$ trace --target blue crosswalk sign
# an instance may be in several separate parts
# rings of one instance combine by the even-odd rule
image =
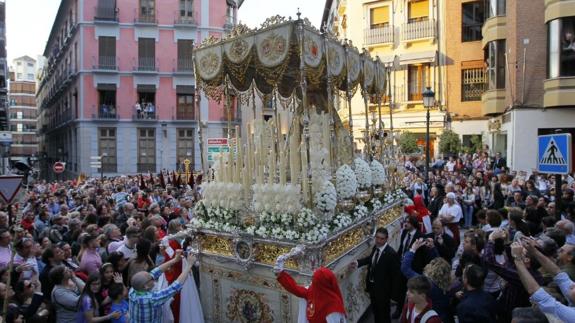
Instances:
[[[540,173],[559,174],[568,174],[571,170],[571,147],[571,134],[556,134],[552,135],[542,135],[538,137],[538,170]]]

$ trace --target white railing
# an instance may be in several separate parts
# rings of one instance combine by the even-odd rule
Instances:
[[[384,26],[386,27],[373,28],[373,29],[369,28],[364,30],[364,41],[366,45],[392,43],[394,42],[394,30],[393,26]]]
[[[406,23],[402,27],[402,41],[418,40],[419,39],[435,38],[436,36],[435,19],[427,19],[429,20],[424,20]]]

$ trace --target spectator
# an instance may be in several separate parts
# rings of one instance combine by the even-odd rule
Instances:
[[[431,284],[427,278],[422,276],[417,276],[410,279],[407,283],[407,297],[408,301],[404,308],[400,321],[402,323],[420,322],[435,323],[440,323],[442,322],[440,318],[432,308],[431,304],[427,301],[427,296],[431,289]]]
[[[91,273],[87,281],[80,298],[77,323],[85,323],[100,322],[119,318],[121,314],[120,312],[113,312],[105,316],[100,316],[100,312],[99,309],[101,305],[98,301],[96,295],[100,293],[101,283],[99,272]]]
[[[434,242],[434,245],[438,252],[440,256],[450,263],[456,253],[457,247],[453,238],[444,232],[443,224],[440,219],[434,219],[432,226],[433,233],[426,236],[428,238],[432,238]]]
[[[132,277],[131,284],[132,287],[129,293],[129,314],[131,322],[162,322],[161,315],[161,307],[172,298],[173,295],[182,289],[182,285],[188,277],[192,269],[192,266],[195,261],[193,254],[188,255],[188,262],[178,279],[167,288],[159,291],[152,291],[156,280],[160,277],[161,274],[174,264],[181,260],[181,250],[176,252],[176,255],[172,261],[163,264],[149,272],[139,272]]]
[[[57,266],[50,271],[50,279],[55,285],[51,293],[51,298],[56,314],[56,323],[77,323],[77,306],[80,299],[81,292],[85,285],[83,281],[74,275],[72,271],[64,266]]]
[[[456,309],[458,321],[460,323],[489,322],[496,322],[496,304],[493,297],[482,289],[485,277],[484,269],[477,265],[472,264],[467,266],[464,270],[463,276],[464,292],[460,295],[461,299]]]
[[[446,202],[442,207],[439,212],[439,217],[443,223],[449,230],[447,233],[453,237],[455,241],[456,245],[459,245],[460,239],[459,223],[463,216],[461,208],[455,201],[456,197],[453,192],[447,194],[446,198]]]
[[[86,235],[83,240],[83,251],[80,255],[80,264],[79,269],[89,275],[94,273],[98,273],[100,268],[102,264],[102,260],[97,248],[99,247],[99,237],[92,235]]]

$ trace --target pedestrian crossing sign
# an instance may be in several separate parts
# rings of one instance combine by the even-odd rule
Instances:
[[[538,170],[540,173],[559,174],[568,174],[571,170],[571,134],[555,134],[553,135],[542,135],[538,137]]]

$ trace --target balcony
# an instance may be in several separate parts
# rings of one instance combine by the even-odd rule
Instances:
[[[184,73],[193,73],[193,62],[192,58],[180,58],[178,59],[177,60],[177,72]]]
[[[137,166],[137,172],[142,173],[152,172],[156,172],[156,164],[154,163],[138,163]]]
[[[393,26],[386,26],[375,28],[369,28],[364,30],[364,42],[366,45],[389,44],[393,44],[394,40],[394,30]]]
[[[112,105],[102,105],[98,110],[98,114],[97,118],[99,119],[116,120],[117,120],[117,112],[116,108]]]
[[[505,112],[506,106],[506,93],[505,89],[498,89],[494,90],[489,90],[482,94],[482,116],[493,116],[501,114]]]
[[[139,25],[157,25],[158,23],[155,13],[151,12],[145,13],[140,12],[140,14],[136,13],[136,17],[134,19],[134,24]]]
[[[174,25],[177,27],[182,27],[186,28],[196,27],[198,24],[196,17],[194,12],[187,12],[186,15],[181,15],[179,11],[176,11],[176,16],[174,20]]]
[[[138,63],[136,69],[135,67],[135,71],[142,72],[157,72],[157,68],[156,59],[153,57],[141,57],[139,58],[138,59]]]
[[[402,25],[401,36],[402,42],[410,42],[428,39],[434,40],[436,37],[436,24],[434,19],[427,19],[405,23]]]
[[[506,20],[507,20],[506,16],[496,16],[490,18],[486,20],[482,28],[482,35],[483,37],[482,42],[482,46],[485,47],[489,42],[506,38],[507,33],[506,28]]]
[[[157,112],[157,107],[155,107],[154,111],[145,111],[145,108],[143,111],[134,113],[131,118],[135,121],[157,121],[157,117],[156,110]]]
[[[118,69],[117,62],[117,58],[114,56],[99,56],[98,59],[98,63],[96,67],[95,65],[95,69],[107,71],[117,71]]]
[[[192,111],[177,111],[176,114],[176,120],[195,120],[194,112]]]
[[[118,16],[119,10],[117,7],[101,6],[99,6],[95,7],[94,21],[96,22],[100,22],[117,23],[119,20]]]
[[[545,21],[546,23],[557,18],[573,16],[575,12],[575,2],[567,0],[544,0],[545,8]]]
[[[545,108],[556,107],[560,107],[573,106],[575,99],[575,93],[573,90],[575,87],[575,77],[560,77],[558,78],[548,79],[544,81],[544,100],[543,105]]]

